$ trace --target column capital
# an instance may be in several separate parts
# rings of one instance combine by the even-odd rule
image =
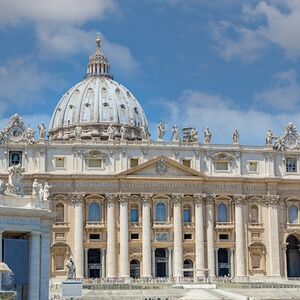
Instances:
[[[153,194],[149,193],[142,193],[140,196],[141,200],[143,204],[149,204],[153,196]]]
[[[278,205],[280,198],[280,196],[278,195],[265,195],[263,196],[262,197],[262,202],[266,204],[267,205]]]
[[[172,194],[171,197],[172,197],[172,201],[174,205],[174,206],[179,205],[182,203],[182,200],[184,196],[184,194]]]
[[[105,193],[105,197],[107,201],[109,204],[113,204],[116,200],[118,198],[118,194],[114,193]]]
[[[245,202],[246,196],[242,194],[237,194],[233,196],[234,203],[237,205],[243,204]]]
[[[41,236],[41,232],[37,231],[31,231],[30,234],[32,238],[39,238]]]
[[[211,205],[214,204],[215,198],[216,200],[216,195],[214,194],[210,195],[207,195],[206,197],[206,201],[207,205]]]
[[[130,193],[120,193],[119,196],[119,201],[121,204],[125,204],[129,202],[131,195]]]
[[[205,199],[206,199],[207,195],[203,193],[195,193],[197,194],[193,194],[193,199],[195,204],[198,205],[196,204],[200,204],[204,203]]]
[[[73,194],[69,194],[69,203],[74,206],[78,206],[84,201],[85,195],[86,194],[79,193],[75,193]]]

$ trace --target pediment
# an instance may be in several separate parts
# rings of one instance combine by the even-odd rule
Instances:
[[[205,176],[201,173],[193,169],[188,167],[181,164],[176,161],[164,156],[161,156],[150,160],[142,164],[127,170],[119,174],[119,176],[134,177],[193,177],[199,177],[201,178]]]

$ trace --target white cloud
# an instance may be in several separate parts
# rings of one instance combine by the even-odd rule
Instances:
[[[178,99],[160,101],[168,114],[165,119],[170,128],[174,124],[181,128],[186,127],[197,127],[200,139],[203,143],[203,130],[207,125],[213,133],[213,143],[223,143],[228,144],[232,143],[232,135],[234,128],[239,128],[241,144],[263,144],[265,140],[265,133],[268,128],[272,129],[275,134],[281,134],[283,127],[290,121],[296,124],[300,118],[300,113],[295,112],[274,114],[253,108],[248,110],[242,110],[235,104],[231,100],[220,95],[210,94],[205,92],[192,90],[185,90]]]
[[[257,56],[259,50],[271,44],[279,46],[284,52],[287,58],[294,59],[300,57],[300,1],[296,0],[274,0],[270,1],[260,1],[255,5],[244,5],[242,11],[242,19],[246,22],[242,25],[235,23],[225,28],[221,26],[227,23],[221,22],[214,27],[214,37],[217,42],[219,52],[223,58],[228,60],[236,57],[245,60],[254,60]]]

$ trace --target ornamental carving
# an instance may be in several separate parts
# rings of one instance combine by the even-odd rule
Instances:
[[[159,175],[163,175],[166,174],[167,170],[167,164],[165,160],[163,159],[161,159],[157,161],[156,166],[156,171]]]
[[[78,193],[79,194],[71,194],[69,195],[70,203],[70,204],[75,206],[79,205],[84,201],[85,195],[86,194],[82,194]]]
[[[216,198],[216,195],[214,194],[210,195],[207,195],[206,197],[206,201],[207,205],[213,205]]]
[[[120,193],[119,196],[119,200],[121,204],[127,204],[129,202],[131,194],[129,193]]]
[[[150,203],[153,196],[153,194],[148,193],[146,194],[141,194],[140,199],[141,197],[141,202],[144,204],[148,204]]]
[[[283,135],[278,137],[273,137],[273,134],[269,131],[267,132],[266,139],[267,146],[271,143],[274,138],[275,141],[273,147],[275,149],[281,151],[283,151],[287,149],[291,150],[294,149],[299,149],[299,135],[295,126],[290,122],[285,126]]]
[[[177,205],[181,205],[182,202],[183,194],[172,194],[172,201],[175,206]]]
[[[207,196],[208,195],[201,193],[197,194],[194,194],[193,197],[194,202],[197,206],[197,204],[201,204],[204,203],[205,200]]]
[[[107,201],[107,203],[112,204],[115,202],[118,197],[118,194],[112,193],[107,193],[106,192],[105,197]]]
[[[262,197],[262,202],[263,200],[264,204],[269,205],[278,205],[280,198],[280,196],[278,195],[266,195]]]

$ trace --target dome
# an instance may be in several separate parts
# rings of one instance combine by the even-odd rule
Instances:
[[[96,38],[96,52],[89,57],[89,62],[85,79],[75,85],[68,91],[62,97],[54,111],[50,122],[49,131],[49,139],[65,139],[63,140],[75,139],[100,138],[102,140],[124,139],[131,140],[148,139],[149,134],[146,116],[140,104],[129,90],[119,83],[113,80],[109,72],[109,64],[107,59],[103,54],[101,50],[99,37]]]

